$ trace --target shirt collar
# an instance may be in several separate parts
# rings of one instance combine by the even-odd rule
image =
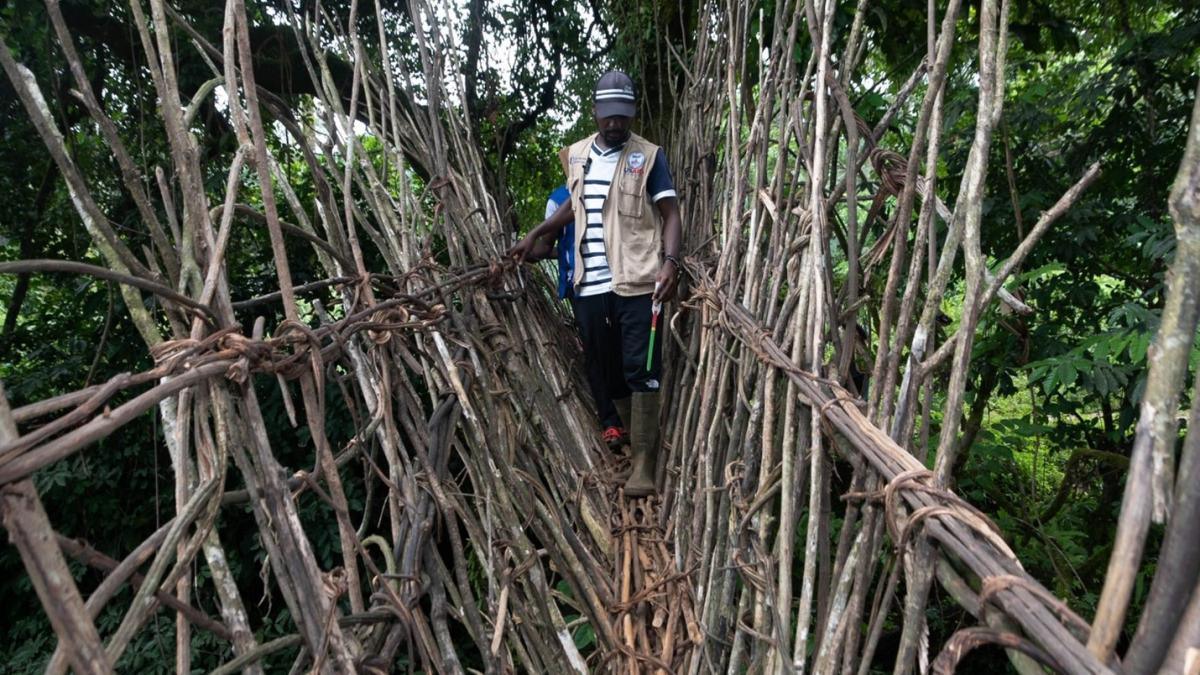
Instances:
[[[591,152],[600,157],[610,157],[619,154],[624,148],[624,144],[606,149],[601,148],[595,140],[593,139]]]

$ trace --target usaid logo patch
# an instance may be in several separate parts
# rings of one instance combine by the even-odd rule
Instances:
[[[644,170],[645,160],[645,155],[641,152],[633,152],[628,156],[626,170],[629,173],[640,174]]]

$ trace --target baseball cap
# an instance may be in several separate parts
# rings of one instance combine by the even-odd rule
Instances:
[[[603,74],[596,82],[594,94],[594,100],[597,117],[602,118],[614,116],[634,117],[636,112],[636,99],[633,82],[627,74],[619,71],[610,71]]]

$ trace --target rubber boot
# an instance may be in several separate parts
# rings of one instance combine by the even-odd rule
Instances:
[[[628,396],[622,399],[615,399],[614,404],[621,421],[620,427],[624,429],[625,434],[621,444],[623,446],[628,444],[630,431],[632,426],[631,416],[632,404],[632,398]],[[620,448],[614,448],[615,451]]]
[[[625,496],[630,497],[644,497],[656,493],[655,475],[658,450],[659,420],[659,406],[660,394],[656,392],[636,392],[632,394],[631,435],[632,472],[625,485]]]

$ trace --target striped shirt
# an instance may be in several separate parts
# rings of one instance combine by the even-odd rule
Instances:
[[[602,212],[624,146],[602,149],[593,141],[585,171],[583,198],[586,214],[586,228],[581,242],[579,259],[584,269],[578,292],[579,296],[590,296],[612,291],[612,276],[605,251]],[[658,152],[653,166],[647,179],[647,191],[651,196],[650,200],[653,204],[663,198],[677,196],[668,170],[663,152]]]

